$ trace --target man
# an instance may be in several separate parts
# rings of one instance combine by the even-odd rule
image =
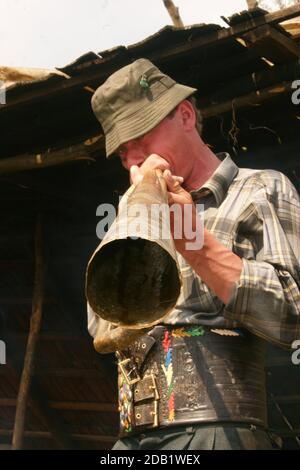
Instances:
[[[176,307],[163,322],[136,341],[127,350],[118,353],[119,361],[126,359],[128,376],[136,372],[137,381],[126,381],[119,370],[121,437],[113,449],[264,449],[273,448],[266,428],[266,403],[264,377],[264,340],[289,349],[294,340],[300,337],[300,272],[299,268],[300,204],[296,190],[283,174],[270,170],[239,169],[227,154],[215,155],[204,143],[198,131],[197,112],[191,99],[196,90],[176,83],[146,59],[139,59],[110,76],[96,91],[92,99],[93,110],[105,133],[107,156],[117,154],[130,174],[132,183],[137,184],[149,168],[160,168],[167,183],[169,203],[192,206],[192,224],[194,229],[198,217],[195,202],[204,204],[204,243],[201,249],[189,250],[186,238],[174,240],[181,267],[183,285]],[[89,331],[94,335],[99,318],[89,309]]]

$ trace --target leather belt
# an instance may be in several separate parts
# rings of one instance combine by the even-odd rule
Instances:
[[[241,330],[237,333],[231,330],[214,330],[193,325],[180,327],[157,326],[147,334],[143,336],[125,351],[117,351],[118,363],[119,406],[120,414],[120,436],[138,433],[145,429],[168,426],[210,422],[240,422],[266,427],[266,406],[264,360],[264,342],[246,330]]]

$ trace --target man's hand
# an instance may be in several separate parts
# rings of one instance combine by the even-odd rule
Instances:
[[[175,247],[180,253],[184,253],[186,240],[183,236],[179,238],[174,237],[175,226],[184,227],[186,222],[193,226],[194,222],[197,217],[196,210],[191,196],[181,185],[183,182],[183,177],[174,175],[171,172],[169,163],[157,154],[151,154],[140,167],[133,165],[130,169],[130,179],[133,184],[137,184],[142,180],[145,173],[150,170],[158,169],[162,170],[164,178],[166,182],[168,193],[168,206],[177,205],[181,206],[181,211],[171,211],[170,216],[171,231],[174,238]],[[185,215],[186,205],[191,205],[192,211],[192,218],[189,222],[185,220]]]
[[[234,284],[240,277],[242,269],[242,260],[235,254],[220,242],[205,228],[203,233],[204,239],[204,244],[200,249],[194,250],[187,249],[186,242],[193,242],[193,239],[179,238],[174,237],[174,227],[177,221],[175,219],[176,215],[171,211],[170,218],[172,232],[176,249],[185,259],[192,268],[201,278],[204,283],[214,291],[224,304],[228,302],[230,298]],[[142,179],[144,174],[151,169],[161,169],[167,185],[169,205],[176,204],[183,206],[188,204],[192,206],[191,223],[192,232],[197,233],[197,221],[198,215],[191,196],[182,186],[183,180],[181,176],[172,175],[169,163],[158,155],[154,154],[149,156],[141,166],[131,166],[130,171],[131,183],[138,184]],[[184,226],[184,211],[182,211],[181,217],[180,226]]]
[[[181,185],[183,182],[183,177],[179,176],[172,175],[169,169],[163,171],[163,176],[167,184],[168,194],[168,201],[169,205],[176,204],[183,206],[187,204],[194,204],[190,193],[185,190]]]
[[[169,205],[173,204],[177,204],[181,205],[193,203],[192,199],[189,193],[183,189],[181,185],[183,182],[183,177],[174,175],[173,176],[171,172],[169,163],[165,159],[160,156],[156,154],[152,154],[147,158],[143,164],[139,167],[135,165],[131,166],[130,171],[130,179],[133,184],[138,184],[142,180],[145,173],[150,170],[158,169],[162,170],[164,178],[166,182],[168,191],[168,201]]]
[[[160,169],[163,171],[170,168],[170,166],[168,162],[160,156],[156,154],[151,154],[143,163],[139,168],[137,165],[130,166],[130,182],[136,185],[143,179],[143,176],[147,171],[156,169]]]

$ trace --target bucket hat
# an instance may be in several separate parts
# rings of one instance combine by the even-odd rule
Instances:
[[[151,62],[147,59],[141,58],[113,73],[95,92],[91,101],[93,112],[103,128],[106,140],[106,156],[110,156],[124,143],[137,138],[148,132],[158,124],[182,101],[198,90],[178,83],[170,77],[162,72]]]

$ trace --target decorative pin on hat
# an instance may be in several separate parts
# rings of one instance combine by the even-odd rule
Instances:
[[[148,80],[146,74],[143,74],[140,79],[140,82],[139,83],[141,87],[147,89],[145,88],[149,88],[149,85]]]

